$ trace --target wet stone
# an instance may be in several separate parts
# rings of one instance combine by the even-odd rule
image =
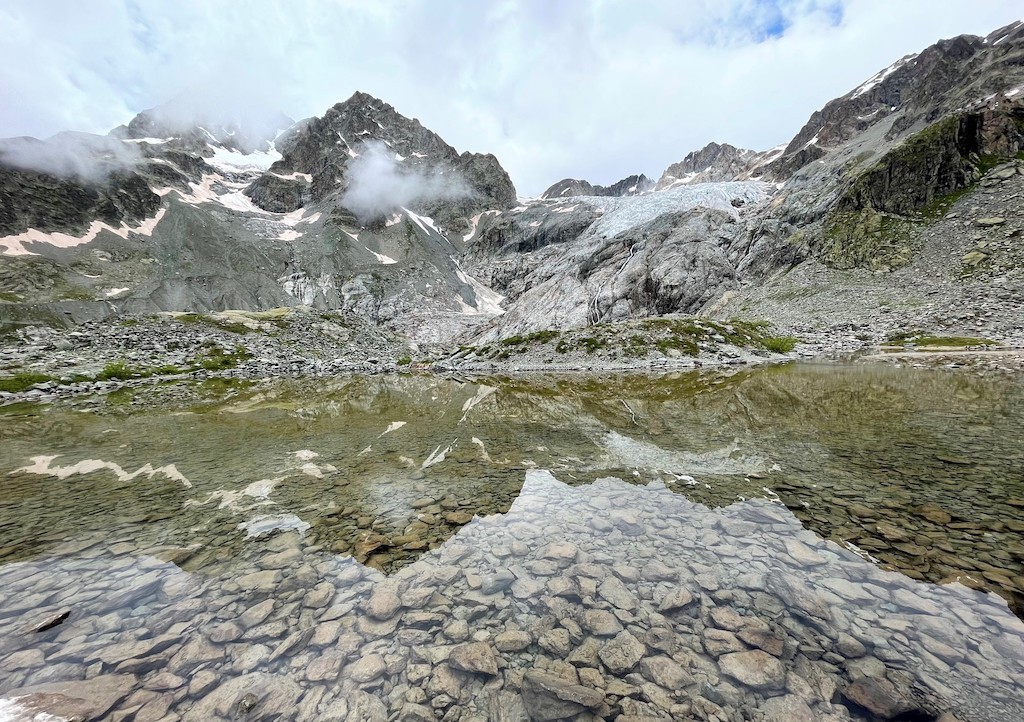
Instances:
[[[577,557],[578,549],[576,545],[565,541],[550,544],[543,549],[540,554],[540,558],[550,560],[568,563],[573,561]]]
[[[197,701],[184,718],[186,722],[215,719],[219,717],[234,719],[252,716],[270,719],[282,717],[291,712],[302,691],[298,683],[286,677],[260,672],[254,672],[227,680]]]
[[[519,652],[529,647],[532,641],[530,634],[524,631],[514,630],[508,630],[495,636],[494,641],[494,645],[497,650],[501,652]]]
[[[394,592],[389,589],[377,588],[364,605],[364,611],[373,619],[382,621],[390,619],[401,608],[402,604],[401,600]]]
[[[786,672],[779,660],[760,650],[745,652],[738,652],[725,655],[718,659],[719,668],[722,673],[753,689],[762,690],[779,690],[785,688]]]
[[[329,650],[315,656],[306,669],[306,676],[307,680],[317,682],[337,679],[342,665],[345,659],[344,655],[332,650]]]
[[[467,620],[455,620],[444,628],[444,633],[447,638],[454,642],[461,642],[467,639],[469,635],[469,626]]]
[[[736,636],[745,643],[753,647],[759,648],[775,657],[782,657],[784,650],[785,640],[781,637],[773,633],[766,628],[751,626],[740,630]]]
[[[326,580],[315,585],[306,595],[303,602],[306,607],[317,609],[328,606],[335,593],[334,586]]]
[[[348,665],[344,672],[347,677],[359,683],[368,683],[378,678],[386,672],[387,666],[383,657],[378,654],[370,654]]]
[[[847,659],[854,659],[863,656],[866,652],[865,646],[858,640],[848,633],[842,632],[837,636],[836,647],[838,653]]]
[[[567,662],[576,666],[594,667],[600,664],[599,654],[603,646],[602,641],[596,638],[589,637],[569,653],[566,657]]]
[[[293,547],[286,550],[264,556],[259,563],[266,570],[277,570],[295,566],[301,563],[303,556],[300,549]]]
[[[803,699],[793,695],[770,698],[763,703],[760,708],[764,715],[764,722],[815,722],[816,717]]]
[[[582,686],[571,681],[540,670],[529,670],[523,678],[522,700],[530,719],[536,722],[546,722],[571,718],[587,710],[595,710],[604,703],[604,695],[602,691]]]
[[[242,636],[243,630],[237,625],[231,622],[227,622],[211,626],[208,632],[209,637],[212,642],[219,644],[235,641]]]
[[[599,584],[598,591],[598,595],[603,599],[617,608],[622,610],[629,611],[635,610],[637,606],[637,601],[634,596],[618,578],[614,577],[609,577]]]
[[[846,687],[842,692],[844,697],[874,714],[884,719],[892,719],[914,710],[916,706],[902,699],[893,687],[888,683],[869,678],[864,678],[855,681]]]
[[[542,632],[538,638],[538,645],[545,651],[557,658],[563,658],[568,655],[572,647],[569,631],[563,628],[558,628]]]
[[[695,679],[675,661],[669,657],[661,655],[644,658],[640,663],[640,671],[643,676],[661,687],[670,690],[676,690],[681,689],[693,683]]]
[[[692,604],[695,600],[692,594],[686,588],[680,587],[668,593],[658,606],[658,611],[663,612],[671,612],[685,608]]]
[[[452,668],[468,672],[494,676],[498,674],[497,660],[492,647],[486,643],[479,642],[460,645],[452,649],[448,657],[448,663]]]
[[[631,671],[645,654],[646,647],[627,631],[622,631],[613,639],[604,644],[599,653],[599,657],[604,664],[612,673],[622,675]]]
[[[235,580],[240,588],[247,591],[264,592],[271,592],[279,585],[283,577],[281,571],[271,570],[266,570],[241,576]]]
[[[170,659],[167,665],[167,670],[179,675],[185,675],[198,667],[209,663],[222,661],[225,657],[225,652],[222,647],[213,645],[204,638],[196,637],[187,642],[181,650]]]
[[[703,639],[704,648],[707,654],[716,657],[733,652],[739,652],[747,649],[746,645],[733,633],[725,630],[715,629],[708,629],[705,633]]]
[[[596,609],[588,609],[583,613],[581,623],[584,628],[596,636],[613,636],[622,631],[622,626],[618,619],[612,614],[606,610]]]

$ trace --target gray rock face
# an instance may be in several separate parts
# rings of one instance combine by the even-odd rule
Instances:
[[[554,184],[542,193],[540,197],[546,199],[559,199],[577,196],[625,196],[638,195],[653,189],[656,185],[653,181],[642,174],[633,174],[609,186],[593,185],[584,180],[570,179],[564,179]]]
[[[284,157],[268,171],[259,170],[272,150],[270,139],[241,124],[179,127],[172,113],[149,111],[108,137],[75,135],[75,143],[90,160],[88,176],[71,169],[42,172],[18,165],[27,145],[35,156],[57,153],[52,142],[16,139],[0,143],[0,238],[22,238],[0,242],[0,285],[18,300],[11,318],[53,316],[54,308],[37,306],[74,298],[77,304],[100,303],[110,312],[256,310],[301,304],[323,309],[348,309],[379,323],[393,321],[421,335],[427,342],[449,337],[480,315],[496,313],[499,298],[469,277],[459,266],[460,241],[475,214],[509,208],[515,201],[515,188],[494,156],[457,152],[433,133],[376,99],[359,93],[319,118],[301,122],[276,139]],[[350,185],[345,170],[364,142],[391,142],[398,171],[446,179],[459,193],[438,192],[415,199],[384,199],[380,216],[364,226],[338,202]],[[424,324],[422,315],[444,314],[434,325]],[[73,320],[87,315],[77,307],[70,310]],[[105,300],[117,295],[117,307]]]
[[[273,213],[289,213],[297,210],[311,201],[310,184],[301,178],[288,179],[269,173],[265,173],[260,176],[244,190],[257,206]]]
[[[740,149],[728,144],[720,144],[712,142],[700,150],[689,153],[683,160],[668,167],[656,184],[655,189],[661,190],[680,184],[693,184],[747,179],[765,156],[752,150]]]
[[[483,231],[469,250],[476,260],[470,267],[474,274],[496,285],[509,300],[505,314],[481,337],[481,341],[551,328],[580,328],[594,323],[696,311],[737,283],[736,257],[749,241],[748,228],[728,197],[745,206],[744,196],[760,197],[759,186],[735,185],[674,191],[626,199],[575,199],[564,206],[530,208]],[[518,253],[524,246],[538,251],[519,266]],[[696,205],[690,211],[667,211],[678,207],[677,201]],[[496,255],[487,249],[504,244],[506,249]],[[519,232],[522,240],[509,245]],[[604,204],[604,214],[594,212]]]
[[[323,117],[309,120],[291,137],[283,150],[283,159],[272,166],[271,171],[280,175],[307,174],[312,177],[311,192],[313,201],[320,202],[344,188],[347,167],[353,156],[361,153],[367,141],[379,141],[403,159],[400,166],[412,169],[428,169],[432,173],[444,170],[458,175],[467,183],[470,193],[462,200],[440,204],[429,201],[413,209],[446,223],[460,216],[466,216],[481,210],[509,208],[515,201],[515,190],[509,178],[493,156],[464,153],[460,155],[436,134],[423,127],[418,120],[403,117],[391,105],[358,91],[349,99],[330,108]],[[262,193],[262,184],[252,190]]]
[[[161,199],[151,188],[142,168],[116,168],[109,174],[96,179],[65,177],[11,165],[4,148],[13,141],[0,141],[0,236],[17,235],[31,228],[45,232],[57,231],[84,234],[92,222],[97,220],[118,227],[123,223],[133,226],[154,215],[160,207]]]

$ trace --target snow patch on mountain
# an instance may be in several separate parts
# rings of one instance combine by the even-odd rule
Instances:
[[[470,229],[467,233],[463,235],[463,241],[467,242],[471,240],[475,234],[480,220],[483,217],[487,215],[500,215],[502,211],[496,210],[489,210],[477,214],[472,217],[470,221]]]
[[[500,304],[505,300],[504,296],[489,288],[467,273],[458,261],[453,258],[456,268],[457,277],[472,288],[477,302],[475,307],[465,303],[461,297],[456,296],[456,301],[460,307],[460,312],[464,315],[499,315],[504,314],[505,310]]]
[[[893,64],[872,76],[870,79],[854,90],[850,97],[854,99],[863,95],[880,84],[887,78],[902,67],[917,57],[916,52],[905,56]]]
[[[42,243],[61,248],[69,248],[88,243],[94,240],[100,232],[106,231],[127,239],[129,232],[145,236],[151,236],[156,226],[166,213],[166,209],[162,208],[151,218],[147,219],[137,226],[133,227],[124,224],[116,228],[100,221],[93,221],[83,236],[75,236],[57,232],[47,233],[31,228],[19,234],[0,238],[0,255],[38,255],[26,247],[25,243]]]
[[[207,159],[208,163],[216,168],[230,172],[249,171],[267,171],[274,162],[282,159],[281,153],[277,151],[273,143],[270,143],[269,149],[264,151],[259,150],[248,153],[244,153],[219,146],[213,146],[213,158]]]

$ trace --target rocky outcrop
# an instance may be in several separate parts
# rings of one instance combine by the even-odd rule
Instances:
[[[672,164],[666,169],[657,183],[656,191],[684,184],[731,181],[746,175],[754,166],[759,156],[755,151],[737,148],[731,145],[712,142],[700,150],[689,153],[682,161]]]
[[[267,149],[280,133],[294,125],[294,120],[281,113],[249,114],[238,113],[234,118],[227,119],[231,114],[214,117],[190,107],[184,99],[180,99],[140,112],[128,124],[114,129],[111,133],[113,137],[129,139],[151,138],[165,140],[198,153],[209,152],[210,141],[229,149],[244,153]]]
[[[614,196],[618,197],[634,195],[638,195],[653,189],[655,185],[653,181],[642,174],[633,174],[609,186],[591,185],[587,180],[564,179],[554,184],[542,193],[540,198],[549,199],[554,199],[578,196]]]
[[[506,295],[506,311],[481,338],[485,340],[553,328],[580,328],[590,324],[675,313],[693,313],[737,282],[737,264],[751,240],[746,218],[755,216],[768,190],[760,183],[736,183],[682,188],[638,197],[535,202],[518,211],[487,220],[468,249],[471,272]]]
[[[953,115],[912,136],[854,179],[839,198],[834,210],[826,220],[824,241],[817,255],[830,264],[845,268],[861,266],[878,269],[898,267],[910,262],[920,246],[911,224],[942,212],[941,202],[976,182],[985,169],[1014,156],[1024,148],[1024,104],[1003,109]]]
[[[146,218],[154,215],[160,206],[160,197],[153,192],[143,175],[134,170],[121,170],[96,181],[61,177],[48,173],[4,165],[2,150],[0,150],[0,236],[17,235],[31,228],[45,232],[57,231],[78,234],[84,233],[92,222],[97,220],[116,227],[122,224],[137,225]]]
[[[976,111],[989,106],[1000,95],[1019,85],[1024,78],[1020,69],[1024,61],[1021,25],[1013,24],[994,32],[985,38],[967,35],[940,41],[918,54],[907,55],[845,95],[830,102],[812,115],[769,168],[774,177],[782,179],[824,154],[817,151],[808,154],[808,148],[836,149],[876,126],[888,141],[897,141],[908,133],[933,123],[944,116],[961,110]]]
[[[602,196],[624,196],[637,195],[653,189],[656,183],[642,174],[633,174],[609,186],[595,186],[595,195]]]
[[[245,192],[257,206],[273,213],[287,213],[297,210],[311,201],[310,183],[303,178],[293,177],[284,177],[270,173],[264,173],[246,188]]]
[[[169,111],[147,111],[106,137],[74,134],[45,142],[19,138],[0,146],[0,300],[20,307],[5,310],[5,317],[54,323],[117,312],[257,310],[298,304],[356,312],[376,323],[394,323],[427,340],[451,336],[477,316],[500,312],[498,295],[464,273],[458,262],[460,241],[475,215],[511,207],[516,201],[514,187],[495,156],[457,152],[436,135],[377,99],[358,93],[320,118],[301,122],[279,136],[280,152],[265,135],[253,140],[261,126],[188,123]],[[388,171],[398,180],[426,184],[433,190],[406,198],[383,186],[378,218],[357,218],[342,202],[351,184],[347,167],[374,141],[393,152]],[[49,164],[49,172],[32,166],[40,158]],[[426,318],[440,313],[439,327]]]

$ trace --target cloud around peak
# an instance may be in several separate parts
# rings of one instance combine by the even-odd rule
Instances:
[[[380,141],[369,141],[360,146],[360,153],[347,164],[346,171],[347,187],[340,200],[342,206],[354,213],[361,222],[368,223],[402,208],[425,202],[441,200],[451,200],[469,197],[474,193],[465,180],[448,169],[436,167],[404,167],[393,151]]]

